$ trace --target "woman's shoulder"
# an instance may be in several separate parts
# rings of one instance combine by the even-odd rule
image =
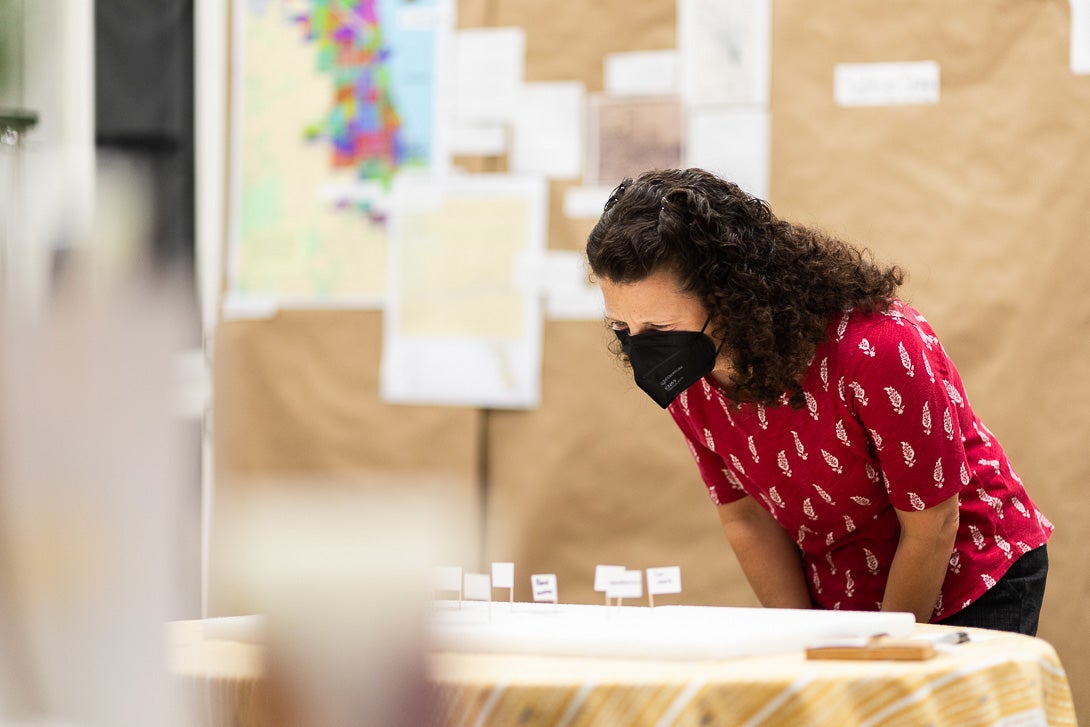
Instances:
[[[869,336],[900,338],[910,331],[914,333],[923,328],[928,334],[933,335],[925,318],[915,307],[903,300],[895,297],[885,310],[874,311],[858,308],[843,311],[830,321],[827,331],[827,340],[836,343],[850,342],[857,343]]]

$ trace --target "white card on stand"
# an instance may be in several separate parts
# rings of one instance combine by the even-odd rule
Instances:
[[[558,599],[557,578],[555,574],[535,574],[531,576],[533,596],[534,601],[541,602],[550,602],[557,603]]]
[[[682,591],[680,570],[680,566],[669,566],[669,567],[647,568],[647,590],[650,595],[669,594],[678,594]]]
[[[514,563],[508,562],[494,562],[491,564],[492,580],[492,586],[496,588],[501,588],[510,589],[514,587]]]
[[[627,569],[623,566],[607,565],[597,565],[595,571],[594,590],[598,592],[605,592],[609,588],[609,584],[614,580],[623,576]]]
[[[607,598],[638,598],[642,596],[642,588],[643,572],[639,570],[627,570],[621,575],[611,580],[606,591]]]
[[[486,574],[472,573],[466,573],[464,577],[464,592],[463,596],[465,600],[491,601],[491,590],[492,586],[490,577]]]

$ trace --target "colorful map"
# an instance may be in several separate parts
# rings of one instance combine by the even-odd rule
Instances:
[[[240,14],[242,67],[236,141],[238,152],[238,223],[230,263],[230,289],[235,296],[274,298],[281,304],[380,304],[385,292],[386,245],[385,214],[392,177],[401,170],[433,170],[442,160],[435,140],[438,61],[445,34],[451,32],[452,18],[441,0],[250,0]]]

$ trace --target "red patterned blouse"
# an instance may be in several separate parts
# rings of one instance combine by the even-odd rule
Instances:
[[[806,405],[803,409],[732,402],[708,377],[687,389],[668,408],[687,440],[714,504],[727,503],[748,495],[757,499],[793,537],[801,550],[812,599],[824,609],[880,610],[889,569],[901,529],[894,509],[921,510],[960,495],[960,526],[931,621],[949,617],[983,595],[1020,555],[1046,543],[1054,527],[1033,504],[998,441],[971,409],[959,374],[926,320],[912,307],[897,300],[887,313],[846,313],[831,322],[827,340],[819,346],[802,382]]]

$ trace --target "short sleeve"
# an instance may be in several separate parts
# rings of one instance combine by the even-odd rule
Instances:
[[[847,352],[847,402],[869,434],[891,503],[900,511],[922,510],[940,503],[957,493],[969,480],[970,471],[964,447],[960,423],[966,400],[959,376],[930,327],[921,320],[892,311],[844,342],[853,349]]]
[[[713,503],[717,505],[733,502],[747,495],[737,472],[708,446],[707,442],[713,435],[710,431],[701,427],[699,434],[695,430],[699,427],[685,415],[684,406],[688,392],[683,392],[668,408],[686,441],[691,454],[696,464]]]

